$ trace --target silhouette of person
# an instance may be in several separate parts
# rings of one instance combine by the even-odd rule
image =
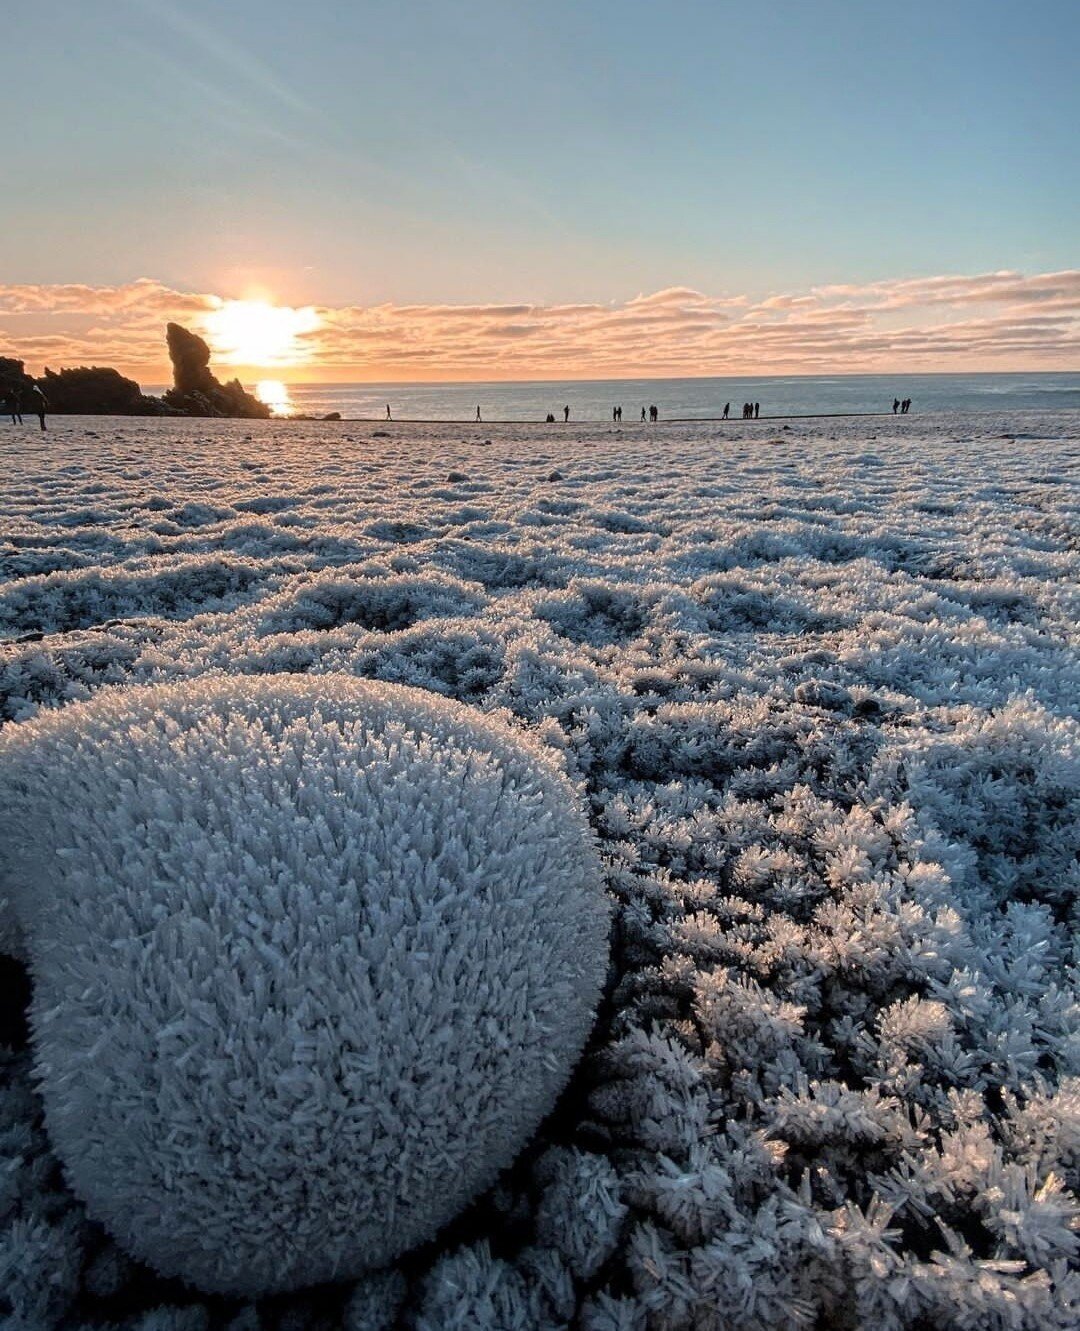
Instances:
[[[546,417],[546,423],[555,423],[555,418],[554,414],[549,412]]]
[[[642,405],[641,412],[641,421],[644,422],[646,421],[646,408]]]
[[[386,420],[392,420],[390,404],[388,402],[386,405]]]
[[[757,419],[760,414],[760,403],[755,401],[754,406],[754,418]]]
[[[482,420],[481,413],[480,405],[478,403],[476,410],[476,421],[479,422]]]
[[[726,402],[724,406],[723,411],[723,419],[726,420],[729,418],[730,402]]]
[[[34,396],[35,402],[35,409],[39,417],[40,429],[46,431],[46,419],[47,400],[40,387],[34,385],[31,391]],[[20,414],[20,424],[22,419]]]
[[[23,420],[21,412],[21,392],[17,389],[13,389],[10,396],[10,405],[12,424],[22,424]]]
[[[569,405],[565,405],[563,411],[564,409],[564,422],[568,422],[570,414],[570,409]]]
[[[913,399],[909,398],[905,399],[902,405],[902,410],[903,414],[908,414]]]
[[[894,415],[897,414],[898,409],[900,405],[899,399],[894,399],[892,410]]]

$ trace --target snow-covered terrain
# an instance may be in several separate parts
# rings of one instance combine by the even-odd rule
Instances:
[[[56,420],[47,435],[0,426],[0,717],[10,725],[109,683],[228,673],[339,672],[413,684],[513,718],[561,753],[599,833],[616,910],[608,987],[594,1039],[557,1110],[500,1185],[400,1267],[352,1288],[329,1287],[247,1308],[157,1279],[122,1256],[65,1190],[43,1130],[17,1011],[23,995],[5,971],[4,1026],[16,1035],[0,1088],[0,1306],[19,1328],[135,1324],[154,1331],[277,1328],[659,1331],[797,1328],[1074,1328],[1080,1321],[1080,877],[1079,414],[681,426],[653,429]]]

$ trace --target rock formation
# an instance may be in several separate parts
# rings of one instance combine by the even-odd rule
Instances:
[[[28,404],[30,391],[34,384],[33,378],[25,373],[23,361],[6,357],[0,357],[0,402],[9,403],[17,394],[24,404]]]
[[[237,378],[223,385],[209,370],[210,349],[204,339],[171,321],[167,326],[167,344],[173,368],[174,387],[165,393],[164,400],[169,406],[194,416],[265,418],[270,417],[270,408],[244,389]]]
[[[62,368],[58,373],[46,368],[42,377],[37,381],[47,400],[50,412],[68,414],[152,415],[164,414],[168,410],[160,399],[143,395],[137,382],[121,375],[113,367],[95,367]]]

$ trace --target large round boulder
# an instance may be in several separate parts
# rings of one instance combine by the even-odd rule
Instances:
[[[32,1030],[48,1129],[72,1189],[130,1254],[206,1290],[253,1295],[357,1275],[430,1238],[514,1159],[561,1092],[590,1030],[606,965],[606,915],[596,851],[572,787],[541,747],[500,722],[428,693],[341,676],[202,679],[184,684],[102,690],[91,699],[0,732],[0,894],[10,897],[33,975]]]

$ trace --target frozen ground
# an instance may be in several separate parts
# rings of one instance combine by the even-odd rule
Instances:
[[[56,420],[48,435],[0,427],[0,715],[8,725],[109,683],[210,672],[342,671],[421,685],[487,709],[506,709],[564,753],[603,842],[617,914],[609,988],[593,1045],[558,1110],[516,1168],[438,1242],[384,1278],[246,1308],[195,1296],[128,1263],[65,1192],[42,1132],[18,1022],[19,986],[8,983],[3,1019],[17,1046],[5,1058],[0,1119],[0,1313],[7,1298],[17,1328],[138,1323],[149,1331],[312,1327],[611,1331],[798,1327],[1075,1328],[1080,1320],[1080,1033],[1077,832],[1080,809],[1077,414],[774,424],[611,430]]]

